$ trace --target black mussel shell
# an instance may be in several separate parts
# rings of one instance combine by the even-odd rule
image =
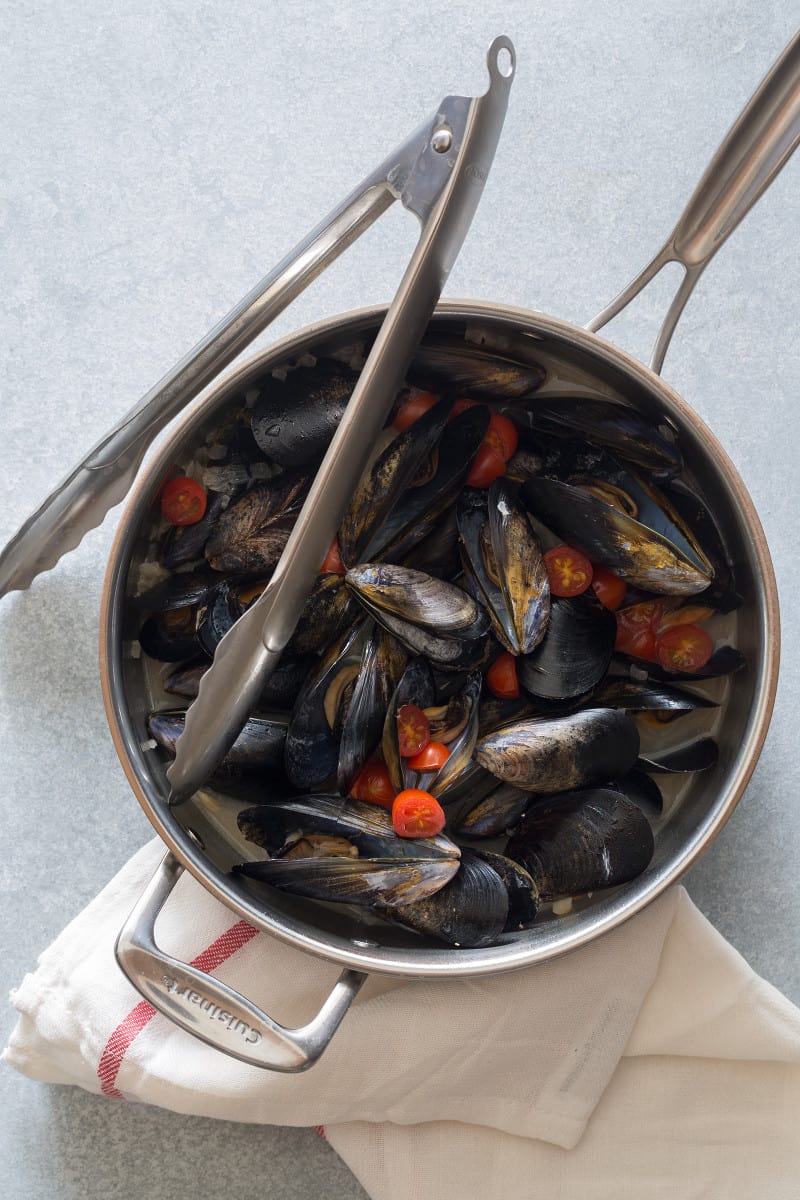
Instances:
[[[358,604],[352,593],[346,586],[343,575],[325,572],[319,575],[313,589],[307,599],[287,650],[294,657],[321,653],[351,625],[359,610]]]
[[[657,783],[641,769],[634,769],[618,779],[608,783],[608,787],[625,795],[636,803],[648,817],[654,818],[660,815],[663,809],[663,796]]]
[[[500,401],[526,396],[540,387],[546,378],[546,369],[536,362],[524,362],[507,358],[496,350],[465,341],[461,336],[439,336],[434,340],[426,340],[420,345],[408,370],[408,379],[417,386],[437,391],[443,390],[456,395]]]
[[[162,688],[168,693],[191,699],[195,699],[198,693],[200,680],[208,668],[210,661],[204,656],[184,662],[168,671],[162,680]]]
[[[160,556],[161,563],[165,568],[172,569],[199,559],[203,558],[205,544],[217,518],[227,504],[228,497],[222,493],[207,489],[207,503],[205,513],[201,519],[189,525],[171,527],[162,544]]]
[[[530,874],[519,864],[503,855],[479,849],[473,848],[472,853],[492,867],[504,882],[509,899],[509,910],[504,932],[525,928],[532,924],[538,912],[538,891]]]
[[[144,611],[159,613],[202,604],[220,583],[220,573],[207,569],[174,572],[169,577],[148,590],[132,598],[132,604]]]
[[[606,399],[585,396],[571,397],[559,395],[556,399],[548,396],[534,396],[528,403],[504,407],[503,411],[524,428],[561,437],[579,437],[592,444],[611,449],[625,459],[662,477],[678,475],[683,465],[682,455],[671,431],[663,426],[657,427],[630,408]]]
[[[331,794],[316,793],[271,802],[242,810],[237,817],[239,829],[248,840],[260,846],[273,856],[283,852],[296,836],[321,834],[346,840],[361,856],[374,858],[457,858],[461,852],[450,839],[442,835],[431,838],[402,839],[395,833],[390,815],[382,807]]]
[[[471,838],[495,838],[507,833],[516,826],[519,820],[531,802],[531,793],[508,784],[501,784],[466,812],[461,818],[455,832],[459,836]]]
[[[405,491],[388,516],[375,543],[383,548],[375,556],[391,562],[403,561],[411,549],[434,531],[443,513],[456,501],[489,426],[490,414],[488,407],[479,405],[462,412],[450,421],[436,451],[436,469],[432,478]],[[373,557],[373,543],[369,542],[364,551],[365,560]]]
[[[342,562],[349,567],[360,561],[368,545],[370,557],[377,557],[392,537],[386,530],[386,519],[405,489],[411,485],[421,465],[431,453],[442,435],[452,404],[443,400],[432,407],[410,426],[391,441],[360,479],[339,528],[338,540]]]
[[[161,662],[180,662],[196,655],[202,650],[197,634],[197,613],[195,607],[185,607],[158,613],[148,618],[142,625],[138,636],[141,647],[145,654]]]
[[[451,580],[460,571],[460,562],[458,548],[458,537],[455,511],[450,509],[445,512],[430,534],[411,548],[403,558],[402,565],[415,569],[444,580]]]
[[[554,718],[541,717],[508,726],[479,740],[475,752],[476,761],[502,781],[532,792],[546,794],[578,788],[627,772],[635,765],[639,751],[639,735],[634,720],[620,710],[593,708]]]
[[[352,690],[360,668],[363,634],[363,626],[354,626],[331,647],[308,676],[292,709],[285,749],[285,767],[287,776],[294,787],[303,790],[322,785],[335,775],[338,766],[340,739],[348,693]]]
[[[267,883],[291,894],[322,901],[374,906],[377,910],[378,903],[389,912],[396,906],[420,902],[443,888],[459,869],[459,860],[455,858],[394,858],[382,859],[341,856],[337,857],[281,858],[244,863],[233,867],[234,873]]]
[[[432,705],[435,698],[434,682],[429,661],[422,655],[410,659],[400,679],[388,706],[381,739],[381,751],[394,788],[398,792],[404,788],[404,769],[399,750],[396,719],[398,710],[404,705],[411,704],[424,709]]]
[[[718,707],[718,703],[706,697],[660,681],[624,679],[610,677],[593,693],[590,703],[604,705],[631,711],[646,711],[675,716],[702,708]]]
[[[265,709],[290,711],[303,684],[317,660],[309,656],[297,658],[284,656],[267,681],[259,698],[259,706]],[[197,697],[200,680],[210,664],[206,657],[183,664],[168,673],[161,684],[166,692],[192,699]]]
[[[205,546],[205,556],[215,570],[268,576],[274,569],[283,551],[308,488],[309,478],[302,474],[275,482],[257,484],[232,503],[219,516]]]
[[[656,530],[628,516],[581,488],[552,479],[537,477],[523,485],[522,494],[533,515],[567,543],[582,551],[593,563],[604,565],[633,585],[663,595],[695,595],[707,589],[713,578],[713,569],[705,558],[694,552],[689,556],[684,540],[675,533],[680,546]]]
[[[654,842],[651,826],[637,804],[620,793],[607,788],[596,788],[566,793],[531,808],[505,848],[506,855],[524,866],[533,879],[543,900],[579,895],[628,882],[645,870],[653,856]]]
[[[570,700],[589,692],[605,675],[612,657],[616,635],[616,621],[613,613],[604,607],[591,590],[572,598],[551,597],[550,614],[546,633],[542,641],[531,654],[520,657],[517,662],[518,676],[521,687],[530,696],[544,700]]]
[[[452,584],[412,569],[388,563],[363,563],[347,572],[345,581],[368,611],[378,618],[394,618],[413,625],[435,637],[447,637],[462,640],[481,639],[489,630],[489,619],[484,610],[466,592]]]
[[[505,699],[488,696],[484,696],[480,703],[479,712],[479,737],[482,737],[506,725],[511,724],[531,715],[533,711],[530,703],[524,696],[517,699]]]
[[[259,381],[259,397],[253,410],[251,428],[258,447],[267,457],[285,467],[305,466],[321,460],[334,433],[340,422],[358,378],[357,373],[337,360],[320,358],[314,366],[302,366],[290,371],[284,381],[269,375]]]
[[[224,581],[210,594],[204,607],[198,612],[197,633],[202,648],[209,656],[213,656],[217,645],[246,609],[239,599],[237,588],[232,586],[228,581]]]
[[[464,850],[457,872],[446,886],[425,900],[409,905],[396,906],[382,913],[393,921],[455,947],[476,948],[493,944],[504,930],[509,913],[509,901],[506,885],[495,869],[469,850]],[[376,911],[383,911],[379,904]]]
[[[377,746],[381,739],[389,703],[407,662],[407,654],[397,641],[381,629],[376,627],[364,648],[359,671],[342,731],[339,750],[337,778],[340,792],[346,795],[367,759]]]
[[[719,755],[719,747],[712,737],[701,737],[682,747],[654,752],[649,751],[639,756],[637,766],[645,772],[666,773],[689,773],[708,769],[716,765]]]
[[[540,543],[525,512],[517,502],[515,494],[507,480],[500,478],[493,482],[488,491],[488,516],[491,546],[505,606],[510,618],[516,654],[530,654],[544,637],[550,612],[550,589]]]
[[[288,724],[288,715],[284,713],[252,715],[247,722],[223,761],[223,766],[247,769],[254,769],[278,767],[282,765]],[[146,723],[150,734],[170,755],[174,755],[176,742],[183,732],[186,713],[182,710],[170,710],[151,714]]]
[[[637,669],[643,669],[649,679],[669,683],[677,681],[683,682],[700,681],[732,674],[744,668],[746,664],[745,656],[734,646],[724,645],[716,649],[705,666],[694,672],[681,672],[667,671],[658,664],[636,659],[631,659],[626,656],[620,656],[620,661],[630,664],[635,663]]]

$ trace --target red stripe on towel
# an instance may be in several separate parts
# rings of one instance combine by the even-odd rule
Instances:
[[[323,1140],[327,1141],[327,1138],[325,1128],[323,1125],[318,1125],[314,1127],[316,1132]]]
[[[110,1098],[125,1099],[116,1086],[116,1080],[124,1058],[130,1046],[141,1031],[157,1013],[149,1002],[142,1000],[130,1011],[109,1037],[98,1064],[97,1073],[101,1083],[101,1092]],[[245,921],[239,921],[192,960],[190,965],[202,971],[212,972],[259,932]]]

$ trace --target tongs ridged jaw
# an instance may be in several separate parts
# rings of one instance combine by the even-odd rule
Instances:
[[[491,45],[488,56],[491,85],[486,95],[476,100],[446,97],[437,113],[405,141],[226,315],[81,461],[23,525],[0,554],[0,595],[28,588],[37,575],[54,567],[61,557],[79,545],[86,533],[101,524],[107,512],[125,498],[153,438],[192,400],[329,265],[398,198],[425,223],[431,221],[449,175],[467,144],[474,150],[474,185],[483,183],[479,173],[488,168],[505,111],[514,65],[513,45],[501,36]],[[463,235],[475,208],[456,195],[453,212],[459,209]],[[437,129],[451,128],[452,144],[441,152],[432,145]],[[504,54],[509,64],[508,75],[502,74],[498,63]],[[482,187],[474,186],[476,204]],[[441,261],[446,273],[452,262]]]
[[[241,730],[292,633],[329,546],[426,327],[477,207],[501,133],[514,66],[513,46],[502,37],[489,50],[490,90],[475,100],[448,96],[435,116],[408,143],[386,176],[387,185],[423,223],[419,240],[340,422],[267,589],[218,644],[212,665],[202,678],[197,698],[188,710],[184,730],[176,745],[176,756],[168,771],[173,803],[189,797],[211,774]],[[509,74],[500,72],[501,55],[508,59]],[[417,151],[413,159],[405,159],[405,150]]]

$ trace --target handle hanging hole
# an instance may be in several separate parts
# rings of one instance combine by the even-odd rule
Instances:
[[[514,61],[510,50],[507,46],[502,46],[497,50],[496,61],[497,69],[503,77],[508,78],[512,76],[514,69]]]

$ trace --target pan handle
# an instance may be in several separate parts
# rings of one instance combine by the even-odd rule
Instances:
[[[286,1073],[302,1072],[314,1064],[329,1043],[367,975],[345,968],[318,1014],[305,1027],[285,1029],[238,992],[195,966],[183,963],[157,947],[153,936],[156,918],[184,869],[172,853],[168,851],[119,935],[115,949],[117,961],[132,985],[162,1014],[194,1036],[229,1055],[251,1065]]]
[[[800,36],[798,32],[772,67],[721,144],[671,234],[654,258],[618,296],[585,327],[592,332],[599,330],[625,308],[668,262],[679,262],[686,271],[660,328],[650,366],[659,373],[680,314],[707,264],[777,175],[800,142]]]

